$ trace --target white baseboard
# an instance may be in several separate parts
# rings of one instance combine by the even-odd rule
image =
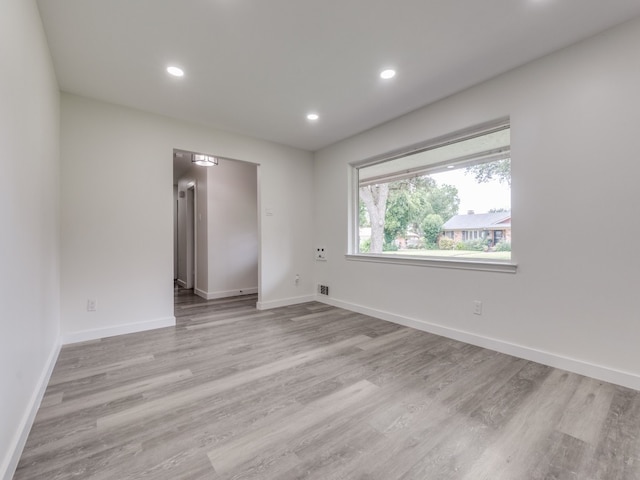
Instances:
[[[198,289],[194,289],[194,293],[204,299],[209,300],[224,298],[243,295],[254,294],[258,293],[258,287],[249,287],[233,290],[212,292],[208,292]]]
[[[607,367],[568,357],[554,353],[496,339],[416,319],[410,318],[321,295],[317,295],[315,300],[327,304],[373,317],[467,343],[539,363],[636,390],[640,390],[640,375]]]
[[[187,287],[187,283],[183,280],[179,279],[177,279],[177,283],[180,287],[185,288]]]
[[[314,301],[316,300],[316,294],[303,296],[297,297],[292,297],[283,299],[264,302],[257,302],[255,307],[259,310],[265,310],[273,308],[283,307],[292,305]]]
[[[9,480],[13,477],[29,434],[47,387],[49,381],[60,352],[61,345],[59,338],[49,356],[32,395],[30,399],[18,429],[3,460],[0,469],[0,479]]]
[[[176,320],[174,316],[151,320],[95,329],[72,332],[66,333],[62,335],[62,345],[98,339],[125,334],[133,333],[167,327],[175,326]]]

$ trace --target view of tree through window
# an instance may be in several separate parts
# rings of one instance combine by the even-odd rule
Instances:
[[[511,256],[511,170],[509,125],[505,124],[457,140],[385,161],[358,168],[359,202],[359,253],[416,255],[497,260],[509,260]]]

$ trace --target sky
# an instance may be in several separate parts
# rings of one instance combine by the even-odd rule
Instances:
[[[438,185],[446,184],[458,187],[458,194],[460,201],[459,214],[466,214],[468,210],[472,210],[476,213],[487,213],[490,209],[503,208],[509,210],[511,209],[511,194],[509,185],[500,182],[496,180],[485,183],[477,183],[473,174],[465,174],[465,168],[431,174],[430,177],[434,179]]]

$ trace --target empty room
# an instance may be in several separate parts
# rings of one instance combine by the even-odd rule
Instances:
[[[637,185],[640,175],[636,139],[640,130],[640,4],[635,0],[342,1],[276,0],[4,0],[0,5],[0,170],[3,180],[0,369],[0,479],[416,479],[568,479],[591,480],[640,479],[640,314],[635,300],[640,269]]]

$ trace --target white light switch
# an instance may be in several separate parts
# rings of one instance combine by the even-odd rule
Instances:
[[[476,315],[482,315],[482,302],[478,300],[477,300],[473,302],[473,313]]]
[[[97,311],[97,300],[95,299],[88,299],[87,302],[87,311],[89,312],[93,312]]]

